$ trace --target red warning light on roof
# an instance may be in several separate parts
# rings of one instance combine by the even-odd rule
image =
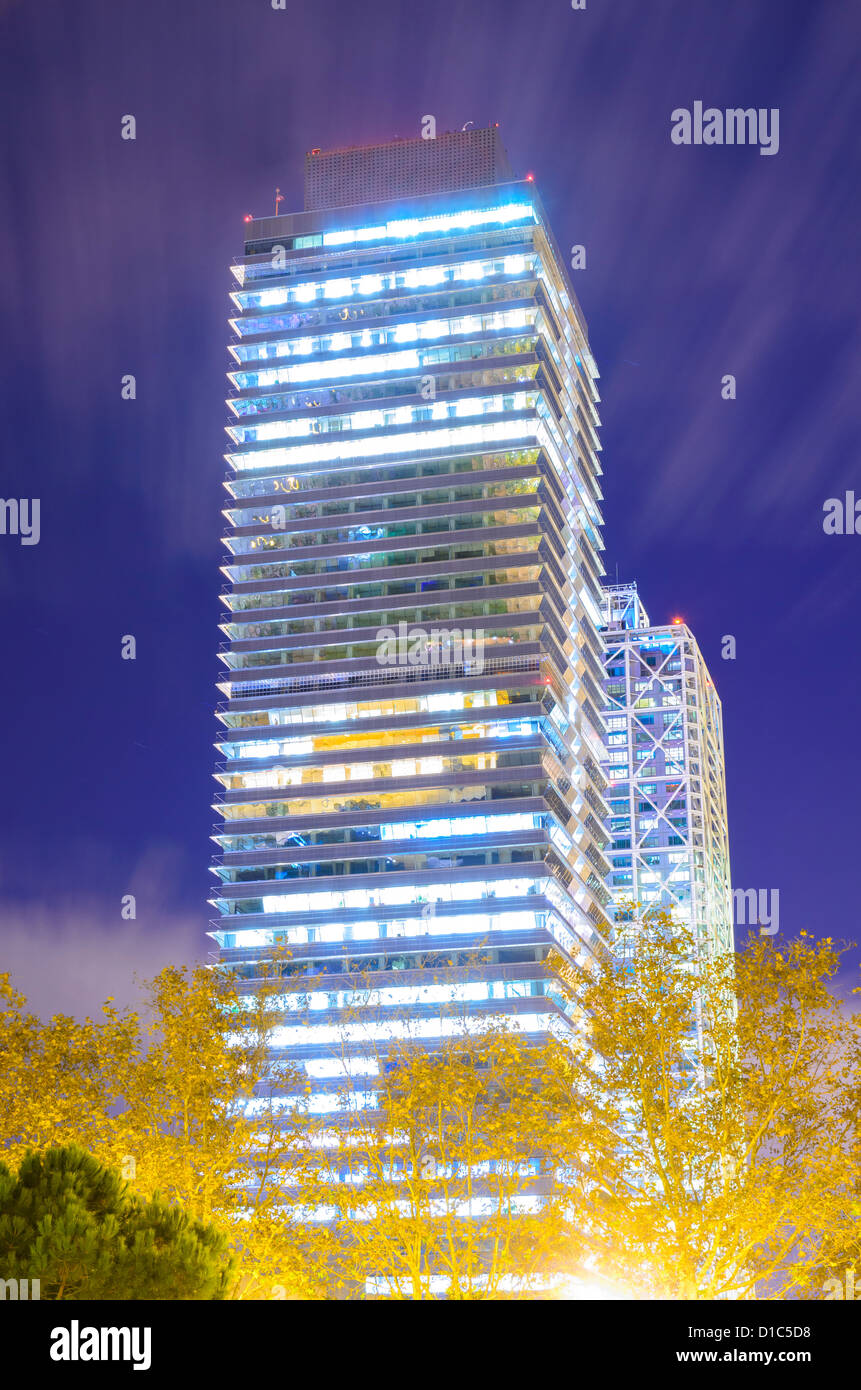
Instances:
[[[534,180],[534,174],[530,173],[529,172],[526,176],[526,181],[533,182]]]
[[[251,214],[245,214],[243,220],[246,223],[252,222],[253,218]]]
[[[683,621],[681,617],[674,617],[671,622],[675,625],[681,625]]]

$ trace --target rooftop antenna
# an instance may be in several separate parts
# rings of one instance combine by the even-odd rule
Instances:
[[[274,215],[278,217],[278,210],[280,202],[284,200],[279,187],[276,187],[275,194],[275,211]]]

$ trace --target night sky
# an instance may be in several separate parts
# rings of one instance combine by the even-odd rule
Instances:
[[[265,0],[0,0],[0,100],[4,132],[0,240],[4,409],[2,497],[41,499],[40,544],[0,535],[3,606],[3,811],[0,962],[40,1011],[89,1012],[106,996],[133,997],[133,975],[206,956],[218,642],[229,263],[242,250],[243,214],[268,215],[280,185],[284,212],[301,208],[305,150],[419,135],[422,115],[435,114],[439,131],[498,122],[516,172],[533,172],[560,246],[585,245],[587,268],[572,272],[601,374],[607,577],[636,578],[653,622],[681,614],[696,633],[723,700],[734,886],[780,891],[780,930],[857,938],[861,537],[824,534],[823,502],[861,487],[857,236],[861,195],[861,6],[836,0],[592,0],[579,12],[566,0],[288,0],[285,12]],[[762,157],[756,147],[679,147],[670,142],[671,111],[701,101],[712,107],[780,108],[780,152]],[[121,897],[136,895],[137,921],[122,920]],[[123,374],[136,375],[137,399],[121,399]],[[136,636],[137,660],[121,660],[123,635]],[[121,140],[122,117],[136,116],[137,140]],[[737,377],[737,400],[721,399],[721,378]],[[737,659],[721,660],[721,638],[736,637]]]

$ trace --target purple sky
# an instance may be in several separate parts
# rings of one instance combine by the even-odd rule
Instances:
[[[498,121],[517,172],[533,171],[561,246],[586,245],[587,269],[573,273],[602,375],[607,570],[636,579],[654,621],[682,613],[697,635],[724,702],[734,885],[779,890],[781,928],[856,939],[859,826],[858,688],[861,681],[860,536],[825,536],[823,501],[861,487],[857,240],[861,181],[860,8],[798,0],[595,0],[579,12],[565,0],[289,1],[286,13],[264,0],[43,0],[37,5],[0,0],[0,104],[5,134],[0,240],[5,407],[2,496],[41,498],[42,534],[37,547],[0,536],[0,578],[4,591],[4,830],[0,895],[1,961],[40,1010],[90,1011],[107,994],[130,998],[133,974],[205,954],[215,698],[229,261],[241,248],[243,213],[267,214],[279,184],[287,211],[301,206],[304,150],[416,134],[426,113],[443,129]],[[670,111],[699,101],[718,107],[780,108],[780,151],[770,158],[749,147],[678,147],[670,141]],[[137,401],[120,400],[122,374],[136,374]],[[120,637],[137,636],[137,661],[120,660]],[[124,893],[137,895],[137,922],[119,916]],[[738,400],[721,400],[721,377],[736,375]],[[722,635],[737,637],[737,660],[720,660]],[[136,116],[137,141],[120,140],[123,115]]]

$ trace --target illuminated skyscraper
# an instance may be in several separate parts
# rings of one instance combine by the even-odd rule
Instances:
[[[308,156],[305,211],[250,221],[235,277],[228,461],[223,693],[215,935],[224,961],[238,964],[250,980],[274,943],[289,944],[294,968],[327,976],[302,1018],[286,1019],[278,1041],[308,1070],[320,1110],[338,1079],[330,1059],[343,1014],[370,986],[391,1030],[433,1041],[451,1026],[447,1003],[475,1017],[503,1013],[530,1037],[567,1027],[565,1003],[545,962],[552,947],[573,959],[595,948],[609,927],[605,820],[601,551],[596,372],[582,316],[533,181],[512,179],[495,127],[423,140]]]
[[[612,872],[608,882],[615,899],[671,909],[675,919],[690,924],[709,953],[732,949],[733,937],[721,703],[694,636],[680,618],[665,625],[651,625],[634,584],[605,586],[604,623],[607,750],[604,766],[609,785]]]

